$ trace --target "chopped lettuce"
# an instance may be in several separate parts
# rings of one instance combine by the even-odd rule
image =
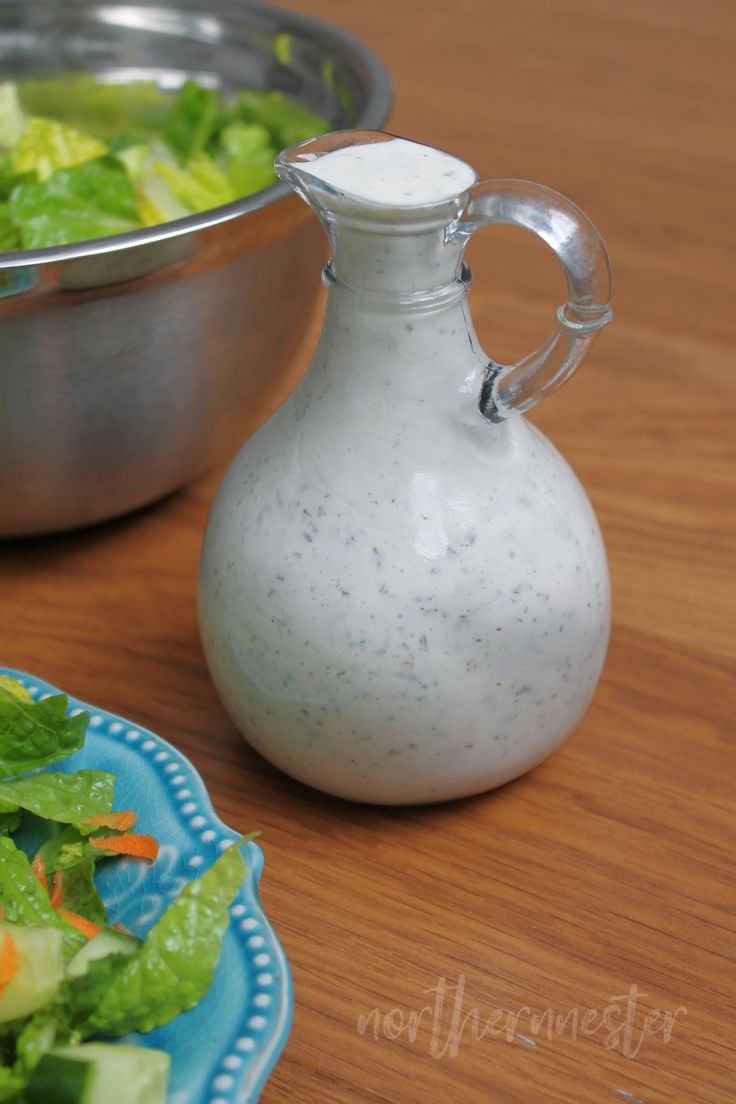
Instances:
[[[3,692],[13,699],[28,704],[33,704],[34,699],[22,684],[16,679],[6,676],[0,676],[0,699],[2,696]]]
[[[174,97],[151,82],[139,81],[121,85],[104,83],[87,74],[68,74],[16,84],[0,82],[0,252],[64,245],[182,218],[257,192],[277,181],[272,163],[279,149],[329,129],[328,122],[280,94],[245,90],[228,103],[221,92],[188,79]]]
[[[0,783],[0,801],[53,821],[76,824],[91,816],[112,811],[114,791],[114,776],[111,772],[83,770],[69,774],[44,772]],[[0,805],[0,812],[5,810]]]
[[[197,1004],[209,987],[219,958],[222,937],[229,923],[229,907],[245,875],[245,865],[237,845],[222,854],[206,872],[185,887],[150,931],[141,947],[131,955],[115,955],[93,963],[83,979],[84,1009],[93,1009],[78,1026],[83,1036],[98,1033],[117,1036],[133,1031],[148,1031],[169,1021]],[[75,987],[70,985],[70,998],[73,1006]]]
[[[0,835],[8,835],[18,829],[22,821],[22,812],[18,809],[4,810],[0,814]]]
[[[76,865],[63,870],[61,875],[64,903],[65,908],[100,926],[104,926],[106,922],[106,909],[94,882],[94,872],[95,864],[93,858],[89,858]]]
[[[46,766],[65,758],[83,745],[89,714],[81,713],[73,717],[66,717],[67,701],[66,695],[55,695],[35,704],[21,685],[3,678],[0,682],[0,778],[5,779],[42,766]]]
[[[42,1008],[31,1016],[25,1023],[17,1038],[16,1047],[16,1060],[20,1073],[26,1074],[32,1071],[45,1053],[53,1047],[61,1024],[58,1003],[51,1008]],[[25,1085],[25,1077],[21,1084]]]
[[[217,90],[206,88],[189,79],[184,84],[176,96],[171,112],[163,128],[163,137],[184,163],[194,155],[206,149],[229,114],[223,105],[221,93]]]
[[[38,854],[43,861],[47,876],[51,878],[57,869],[67,870],[84,863],[91,858],[94,862],[113,854],[89,843],[87,838],[90,833],[88,826],[79,826],[69,825],[61,831],[53,831],[39,849]],[[109,830],[105,829],[107,835],[115,834]],[[80,827],[84,827],[84,832],[80,831]],[[94,831],[100,832],[99,828]]]
[[[277,178],[273,165],[277,150],[272,144],[268,130],[259,123],[247,123],[237,120],[221,130],[220,139],[224,168],[236,195],[243,196],[265,187],[275,182]]]
[[[20,1094],[26,1083],[26,1079],[23,1074],[9,1067],[4,1066],[0,1068],[0,1104],[17,1104],[21,1099]]]
[[[11,194],[9,205],[20,234],[24,248],[41,248],[106,236],[134,229],[140,225],[133,186],[125,168],[116,157],[106,156],[88,160],[71,168],[58,170],[44,182],[19,184]]]
[[[19,100],[17,86],[11,82],[2,82],[0,86],[0,147],[10,148],[18,142],[23,132],[25,124],[25,116]]]
[[[138,212],[143,226],[151,226],[185,217],[192,213],[175,195],[168,183],[161,174],[152,168],[143,172],[135,185]]]
[[[22,173],[16,173],[13,168],[11,155],[8,151],[4,156],[0,156],[0,200],[6,201],[17,184],[38,180],[36,172]]]
[[[161,177],[177,200],[187,208],[187,213],[201,212],[231,201],[236,197],[228,180],[209,155],[203,152],[198,152],[191,157],[182,169],[166,160],[155,160],[151,166],[151,172]]]
[[[13,170],[17,173],[35,172],[41,181],[47,180],[56,170],[70,167],[105,154],[109,151],[103,142],[75,128],[52,119],[34,116],[27,119],[20,138],[10,151]]]
[[[254,90],[244,90],[237,96],[235,106],[237,116],[246,122],[262,124],[268,131],[277,150],[296,144],[330,129],[328,121],[302,106],[289,100],[280,92],[265,92]]]
[[[13,220],[8,204],[4,203],[0,203],[0,253],[13,251],[21,248],[21,240],[19,232]]]
[[[140,134],[155,133],[164,124],[171,110],[171,98],[153,81],[133,81],[120,84],[103,83],[90,74],[80,73],[66,73],[55,77],[24,81],[18,87],[18,95],[21,106],[28,114],[53,117],[88,131],[97,137],[108,140],[114,139],[124,131]]]
[[[52,907],[48,894],[32,871],[28,858],[9,837],[1,837],[0,842],[0,903],[4,911],[4,918],[7,922],[32,927],[54,927],[61,930],[65,957],[70,958],[88,941],[83,934],[64,920],[57,910]]]

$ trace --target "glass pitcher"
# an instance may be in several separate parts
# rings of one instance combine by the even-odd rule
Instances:
[[[561,743],[581,718],[600,676],[608,640],[610,609],[607,563],[599,527],[584,491],[562,456],[521,414],[569,379],[610,317],[610,262],[595,227],[571,201],[538,184],[509,180],[479,183],[472,167],[446,153],[381,132],[349,131],[313,139],[280,155],[278,174],[315,209],[328,235],[333,255],[322,275],[329,297],[323,332],[310,369],[298,389],[236,456],[219,490],[208,522],[200,571],[199,612],[205,652],[215,684],[234,722],[257,751],[295,778],[342,797],[378,803],[409,803],[453,798],[493,788],[531,769]],[[557,310],[554,332],[540,347],[515,365],[499,365],[480,350],[467,309],[470,273],[462,261],[465,244],[477,228],[498,222],[525,226],[554,248],[568,279],[568,301]]]

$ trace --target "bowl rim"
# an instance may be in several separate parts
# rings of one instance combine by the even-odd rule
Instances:
[[[248,196],[183,218],[153,226],[65,245],[5,252],[0,252],[0,271],[66,261],[112,253],[152,244],[218,225],[260,209],[292,194],[290,188],[281,181]],[[345,48],[366,71],[370,98],[365,109],[356,120],[354,129],[379,129],[387,120],[393,101],[393,87],[386,67],[370,49],[350,33],[325,20],[275,5],[240,1],[239,7],[242,13],[251,12],[282,21],[290,28],[297,28],[329,39]]]

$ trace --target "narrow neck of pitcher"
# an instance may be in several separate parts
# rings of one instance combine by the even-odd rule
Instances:
[[[388,226],[383,231],[375,227],[366,228],[348,224],[338,218],[330,221],[326,227],[332,248],[332,258],[326,274],[341,285],[361,291],[390,296],[432,296],[433,292],[441,293],[463,280],[462,243],[447,239],[446,226],[433,226],[407,233]]]

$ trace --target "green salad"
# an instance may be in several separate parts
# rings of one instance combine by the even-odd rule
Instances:
[[[229,918],[229,908],[246,874],[238,845],[226,850],[205,873],[185,886],[143,941],[113,923],[95,885],[96,865],[126,854],[144,861],[156,859],[157,840],[131,831],[137,818],[134,810],[114,811],[114,776],[106,771],[84,770],[68,773],[43,770],[78,750],[84,742],[89,715],[67,716],[67,697],[58,694],[35,704],[19,682],[0,676],[0,1102],[24,1104],[165,1104],[170,1056],[161,1051],[104,1041],[136,1031],[147,1032],[198,1004],[211,983]],[[42,839],[32,859],[13,838],[23,823]]]
[[[329,130],[330,123],[279,93],[244,89],[227,102],[221,93],[189,79],[175,96],[162,92],[155,83],[104,84],[84,74],[20,83],[0,82],[0,252],[62,245],[146,227],[198,213],[251,194],[275,182],[273,162],[279,150]]]

